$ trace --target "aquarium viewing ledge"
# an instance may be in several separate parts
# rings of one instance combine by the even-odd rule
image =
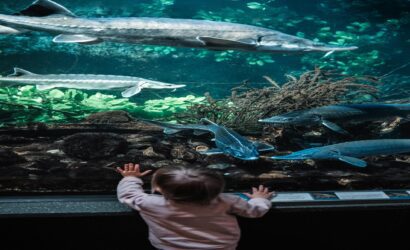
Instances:
[[[133,210],[124,205],[119,203],[115,195],[46,195],[42,196],[6,196],[0,197],[0,218],[23,217],[67,217],[90,216],[120,216],[132,214]],[[368,209],[389,209],[410,207],[410,190],[386,190],[384,191],[349,191],[279,192],[272,200],[273,205],[271,210],[280,212],[313,210],[313,211],[347,209],[353,210]],[[246,199],[241,193],[234,193],[236,194]]]

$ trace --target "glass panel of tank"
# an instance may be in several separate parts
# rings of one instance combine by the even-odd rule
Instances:
[[[278,190],[346,190],[410,188],[410,168],[409,77],[410,10],[407,1],[369,1],[315,0],[302,2],[294,0],[216,0],[202,1],[180,0],[97,0],[83,1],[76,0],[1,1],[0,7],[0,193],[112,193],[120,177],[114,168],[128,162],[140,163],[144,170],[176,165],[214,169],[226,177],[228,191],[241,191],[260,183]]]

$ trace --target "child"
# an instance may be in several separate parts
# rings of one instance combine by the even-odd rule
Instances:
[[[263,216],[271,207],[270,199],[274,193],[260,185],[258,189],[254,188],[252,194],[246,193],[250,200],[246,201],[235,195],[222,193],[224,186],[224,180],[219,174],[202,169],[177,167],[167,167],[159,169],[152,178],[152,190],[160,193],[163,195],[148,194],[143,191],[141,177],[150,174],[150,170],[141,173],[138,164],[124,164],[124,169],[117,168],[118,172],[124,177],[120,182],[117,189],[117,193],[119,201],[138,211],[149,227],[149,238],[152,245],[157,248],[166,250],[203,249],[212,249],[235,250],[240,237],[240,229],[235,215],[254,218]]]

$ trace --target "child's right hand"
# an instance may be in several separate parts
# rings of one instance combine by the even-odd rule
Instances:
[[[269,192],[267,188],[262,185],[260,185],[258,189],[254,187],[252,189],[252,194],[248,193],[245,193],[243,194],[250,198],[261,198],[270,199],[277,195],[276,194],[276,193],[272,191],[273,192]]]
[[[140,170],[139,164],[134,164],[130,163],[128,164],[124,164],[124,168],[122,169],[119,167],[117,167],[117,172],[119,172],[123,177],[132,176],[137,177],[141,177],[146,175],[150,173],[153,170],[148,170],[141,173]]]

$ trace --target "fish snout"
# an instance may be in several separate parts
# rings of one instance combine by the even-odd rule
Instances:
[[[282,117],[276,116],[273,117],[261,119],[258,120],[258,122],[265,123],[286,123],[290,121],[290,119]]]
[[[259,119],[258,122],[265,123],[269,122],[268,121],[268,119]]]
[[[244,157],[237,157],[242,160],[249,161],[258,160],[259,158],[259,156],[248,156]]]

